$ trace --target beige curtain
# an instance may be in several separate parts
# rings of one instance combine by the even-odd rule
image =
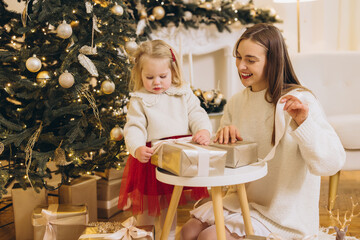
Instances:
[[[339,46],[337,46],[338,50],[360,50],[360,14],[359,16],[360,10],[360,0],[339,0],[338,27],[338,37],[337,41]]]

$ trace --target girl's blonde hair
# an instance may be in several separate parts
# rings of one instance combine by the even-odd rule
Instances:
[[[131,76],[129,86],[129,91],[136,91],[142,88],[143,84],[141,74],[144,62],[147,57],[154,58],[165,58],[169,59],[169,68],[171,69],[172,77],[172,85],[179,87],[183,84],[183,81],[181,67],[178,56],[176,52],[170,45],[165,42],[161,40],[153,40],[147,41],[142,43],[134,53],[135,62],[133,67],[131,71]]]

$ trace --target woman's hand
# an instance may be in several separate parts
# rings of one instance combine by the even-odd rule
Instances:
[[[226,126],[217,132],[214,142],[217,142],[221,144],[223,143],[226,144],[230,143],[234,143],[239,140],[240,141],[242,141],[243,140],[238,130],[235,126],[231,125],[230,126]]]
[[[290,95],[285,95],[287,96],[282,97],[280,101],[280,103],[285,103],[285,105],[283,109],[289,113],[289,114],[299,126],[306,120],[308,116],[309,108],[307,104],[302,103],[299,99],[294,96]]]
[[[194,134],[196,135],[193,135],[192,140],[193,141],[201,145],[209,145],[210,143],[210,133],[209,131],[205,129],[202,129],[198,131]]]
[[[135,152],[135,158],[139,160],[140,162],[145,163],[149,161],[154,151],[152,150],[154,149],[144,146],[140,146],[142,147],[138,147]]]

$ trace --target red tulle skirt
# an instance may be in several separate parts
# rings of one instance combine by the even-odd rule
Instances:
[[[128,201],[128,197],[131,201],[131,204],[133,215],[142,214],[144,210],[148,210],[148,214],[151,216],[159,216],[161,209],[167,208],[170,202],[171,196],[173,189],[173,185],[169,185],[161,182],[156,179],[156,171],[155,173],[156,166],[151,164],[150,161],[146,163],[142,163],[132,156],[130,155],[127,161],[124,171],[121,184],[118,205],[118,209],[124,209]],[[206,187],[183,187],[193,200],[200,200],[198,199],[209,197],[208,191]],[[183,190],[179,204],[181,205],[186,204],[186,197]],[[183,135],[178,137],[170,137],[173,138],[185,137]],[[160,200],[160,196],[166,197]],[[149,142],[147,146],[151,145]]]

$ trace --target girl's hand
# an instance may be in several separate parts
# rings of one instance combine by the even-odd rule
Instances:
[[[294,96],[290,95],[288,95],[281,98],[280,103],[285,103],[285,105],[283,109],[289,113],[289,114],[299,126],[306,120],[308,116],[309,108],[307,104],[302,103],[299,99]]]
[[[210,135],[209,131],[205,129],[202,129],[198,131],[194,134],[196,135],[193,135],[192,140],[193,141],[201,145],[209,145],[210,141]]]
[[[242,141],[243,140],[238,130],[235,126],[231,125],[230,126],[226,126],[217,132],[214,142],[217,142],[221,144],[223,143],[226,144],[230,143],[234,143],[239,140],[240,141]]]
[[[140,162],[145,163],[149,161],[153,153],[153,149],[150,148],[145,146],[140,146],[142,147],[137,148],[135,152],[135,158],[139,160]]]

